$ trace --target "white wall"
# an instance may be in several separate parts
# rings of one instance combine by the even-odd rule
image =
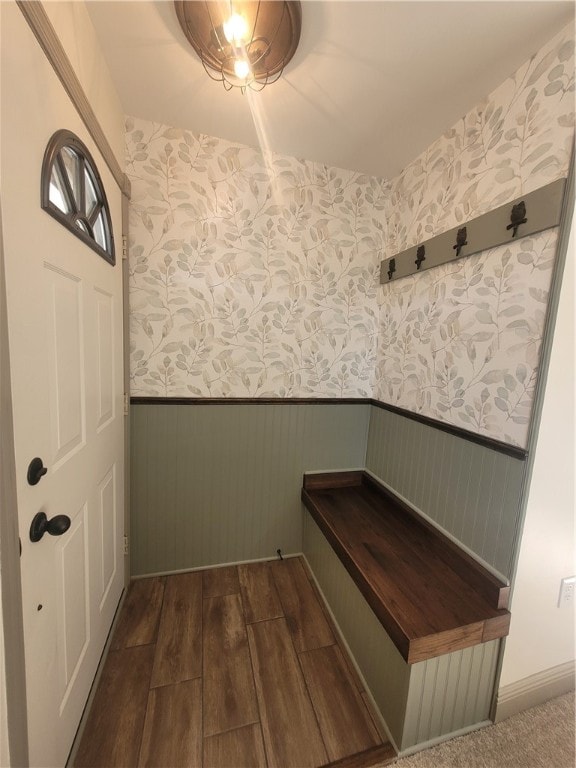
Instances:
[[[574,504],[574,471],[575,467],[574,422],[575,389],[574,370],[575,353],[574,336],[574,265],[576,244],[573,221],[562,287],[544,403],[518,566],[511,608],[512,618],[510,635],[507,640],[500,683],[500,688],[575,659],[574,607],[557,608],[561,578],[576,574]]]
[[[69,2],[44,2],[43,6],[56,33],[65,50],[69,60],[84,91],[121,168],[125,166],[124,131],[124,115],[121,103],[99,45],[94,28],[84,2],[75,1]]]

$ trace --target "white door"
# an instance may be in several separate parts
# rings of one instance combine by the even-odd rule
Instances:
[[[108,170],[17,6],[1,1],[1,115],[0,194],[3,221],[20,535],[30,758],[32,766],[64,766],[123,587],[123,460],[121,196]],[[40,207],[40,180],[44,150],[52,134],[63,127],[72,131],[87,145],[102,177],[111,210],[118,262],[113,267]],[[71,526],[62,536],[46,535],[34,544],[28,535],[32,518],[41,510],[49,517],[68,515]],[[33,457],[40,457],[48,471],[35,486],[27,482],[27,469]]]

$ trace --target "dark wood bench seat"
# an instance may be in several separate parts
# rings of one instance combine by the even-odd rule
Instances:
[[[508,635],[510,614],[507,610],[509,588],[453,542],[363,471],[335,473],[309,474],[304,476],[302,500],[405,660],[411,664]]]

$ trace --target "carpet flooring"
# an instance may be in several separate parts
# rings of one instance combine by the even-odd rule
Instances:
[[[399,768],[575,768],[575,704],[574,693],[569,693],[490,726],[410,756],[398,760],[393,764]]]

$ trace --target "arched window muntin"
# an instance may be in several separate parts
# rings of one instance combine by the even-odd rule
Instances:
[[[114,242],[109,207],[101,178],[90,152],[83,142],[71,131],[63,129],[56,132],[49,141],[44,156],[41,179],[41,207],[56,219],[103,258],[112,265],[116,264]]]

